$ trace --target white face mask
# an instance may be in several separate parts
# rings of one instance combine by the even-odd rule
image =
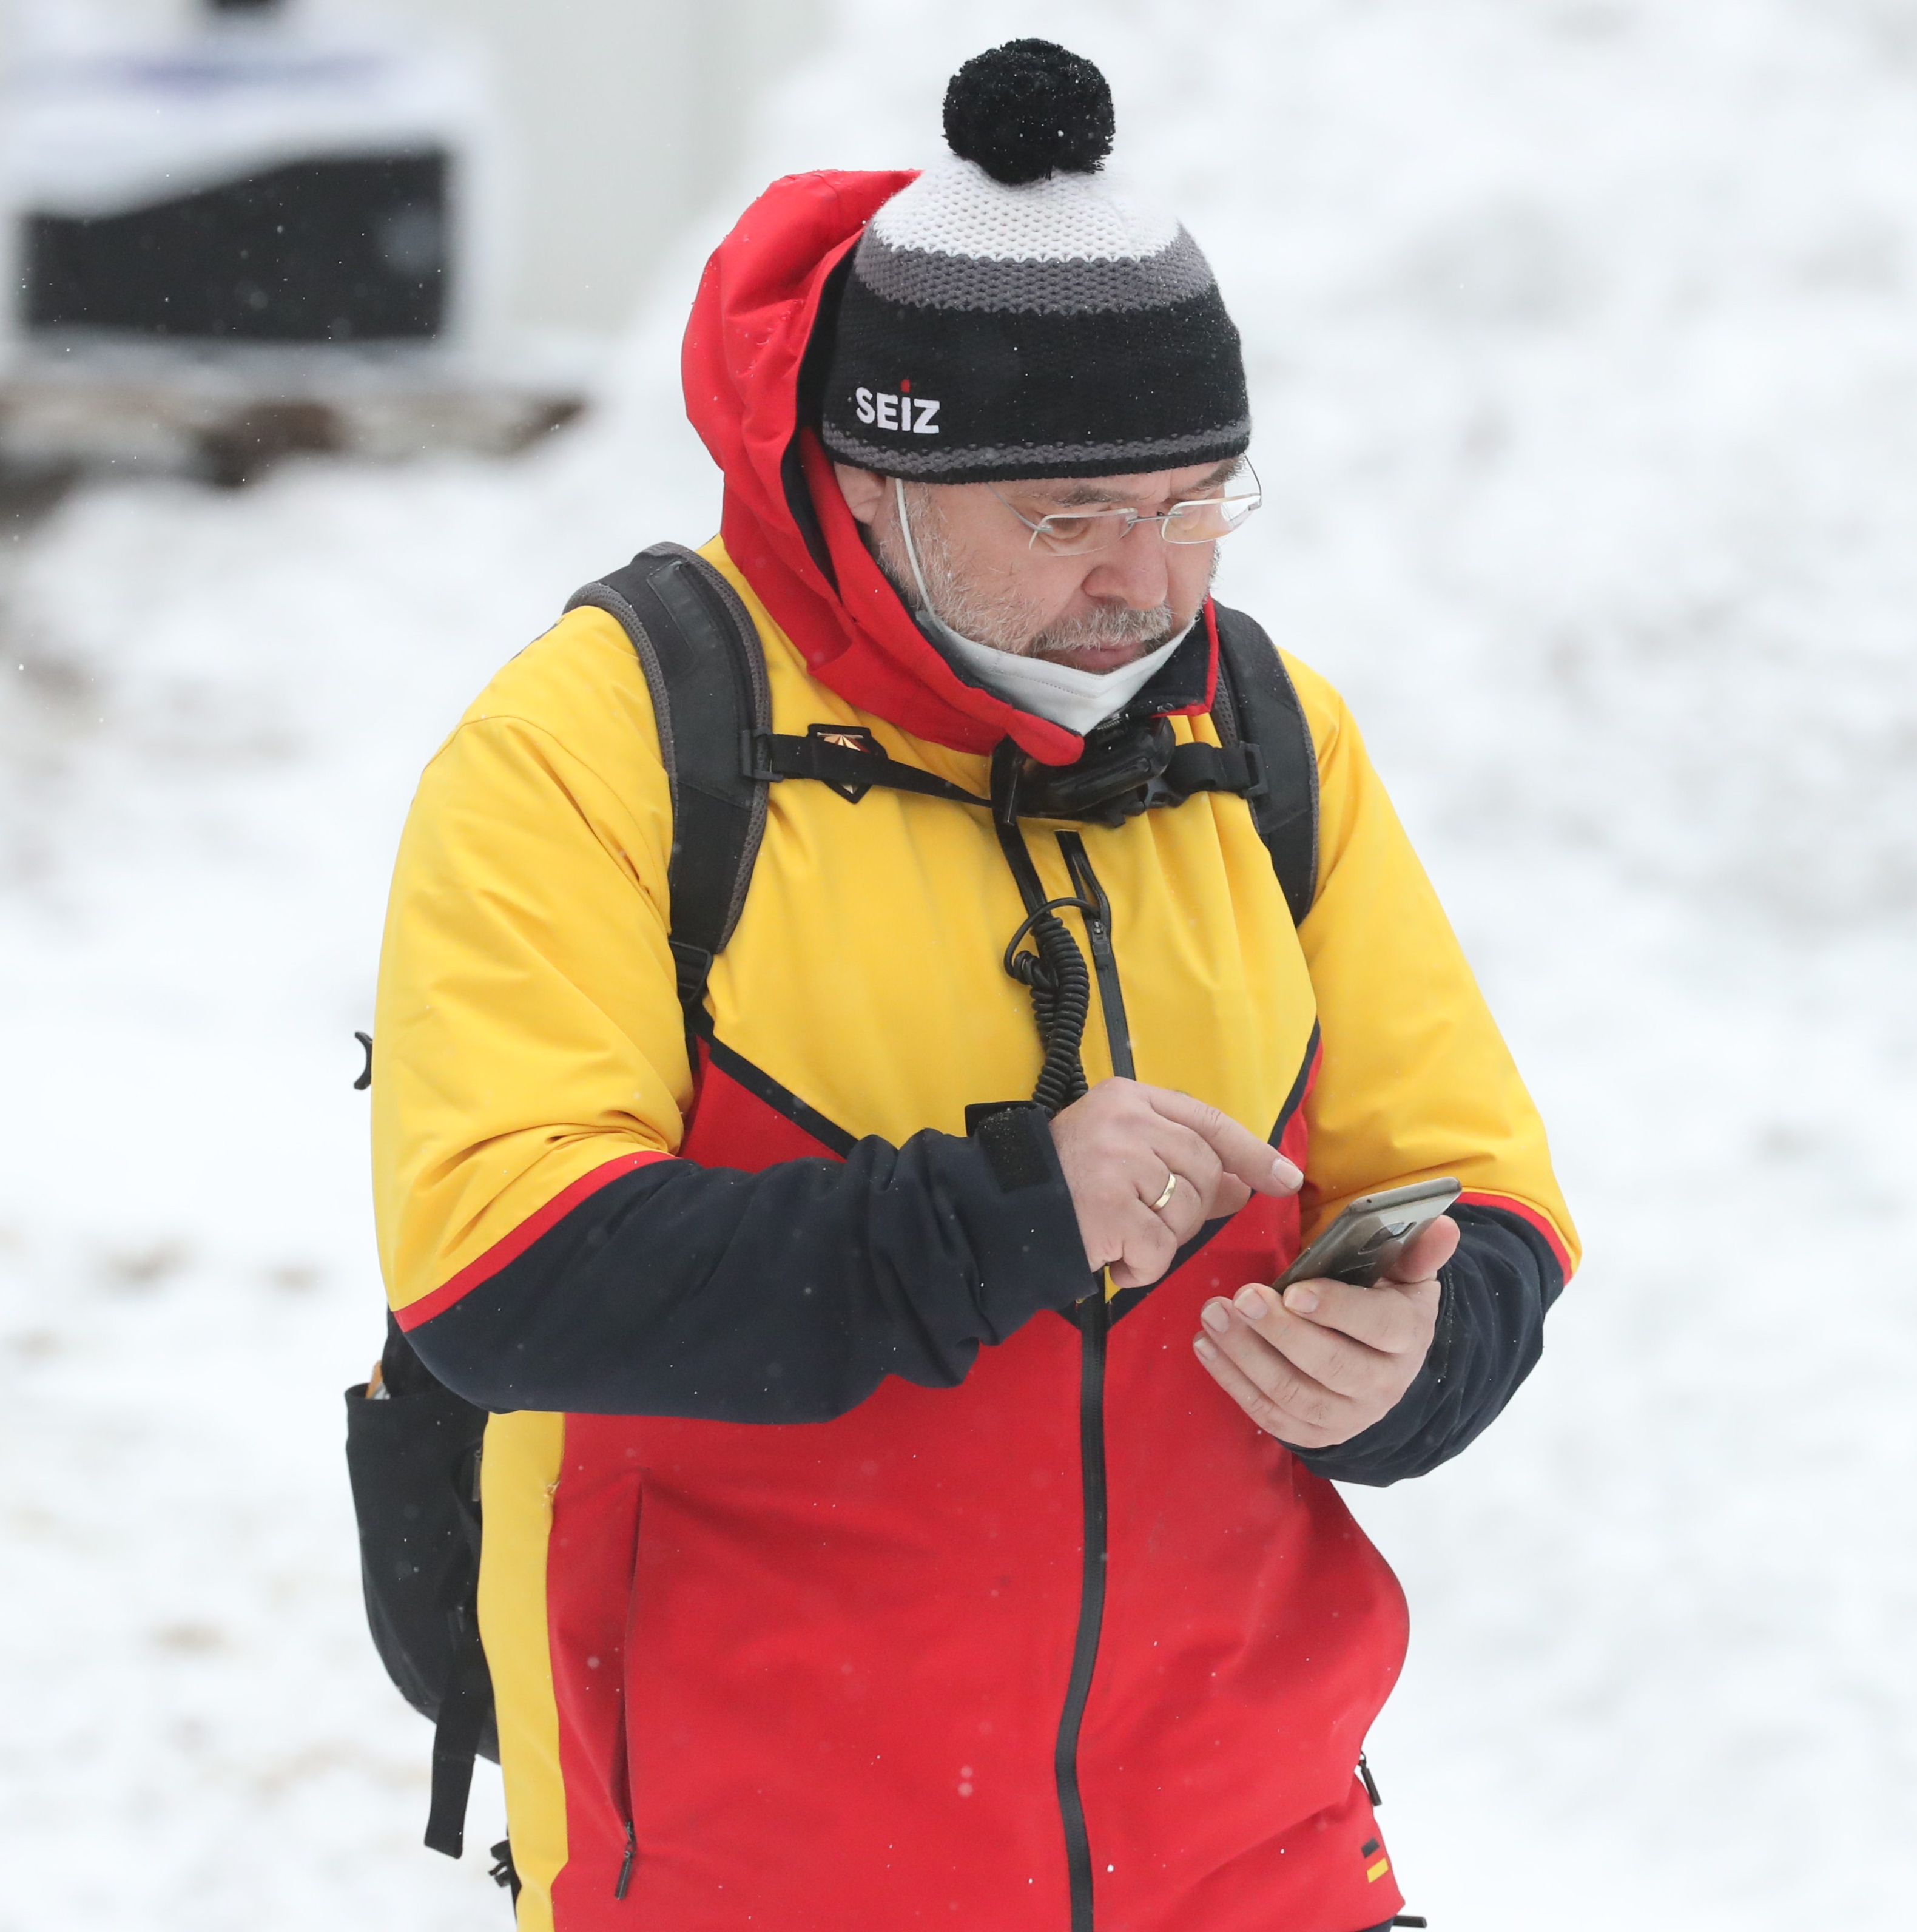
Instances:
[[[1094,672],[1010,652],[963,636],[945,622],[933,610],[909,521],[902,480],[894,478],[898,514],[907,555],[919,595],[919,622],[941,641],[957,664],[1004,700],[1082,736],[1125,706],[1172,656],[1194,626],[1188,625],[1166,643],[1136,662],[1108,672]]]

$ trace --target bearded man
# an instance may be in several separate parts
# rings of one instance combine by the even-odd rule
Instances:
[[[946,101],[953,158],[924,173],[816,173],[772,187],[712,257],[685,342],[687,407],[726,477],[723,535],[678,567],[748,634],[766,731],[746,730],[740,754],[761,814],[755,866],[717,940],[687,943],[681,890],[702,794],[683,726],[660,709],[662,638],[603,585],[499,674],[427,769],[404,836],[382,963],[374,1096],[382,1252],[394,1307],[424,1364],[487,1409],[480,1616],[495,1689],[521,1923],[545,1932],[885,1932],[921,1923],[1002,1932],[1361,1932],[1402,1906],[1360,1755],[1405,1646],[1403,1597],[1331,1484],[1392,1482],[1454,1456],[1496,1416],[1532,1364],[1574,1240],[1532,1108],[1339,698],[1208,592],[1218,548],[1258,506],[1240,345],[1204,256],[1180,226],[1104,182],[1111,102],[1095,68],[1046,43],[1015,42],[967,64]],[[1271,1289],[1308,1234],[1358,1196],[1448,1175],[1465,1191],[1370,1288],[1327,1279]],[[1280,745],[1231,709],[1224,660],[1264,679],[1304,750],[1286,818]]]

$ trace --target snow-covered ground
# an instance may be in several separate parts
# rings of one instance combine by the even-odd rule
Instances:
[[[1357,1506],[1407,1582],[1416,1630],[1408,1676],[1373,1742],[1394,1854],[1412,1904],[1442,1932],[1788,1931],[1891,1923],[1917,1877],[1917,3],[1901,0],[1275,0],[1233,8],[840,0],[828,48],[771,102],[732,197],[786,167],[928,158],[942,79],[964,55],[1014,32],[1047,32],[1101,60],[1119,92],[1122,158],[1173,197],[1213,257],[1250,344],[1268,508],[1223,585],[1350,692],[1547,1114],[1591,1258],[1553,1322],[1548,1358],[1502,1424],[1457,1466]],[[241,497],[153,484],[87,492],[0,562],[0,980],[7,1117],[0,1189],[3,1932],[271,1932],[504,1924],[482,1868],[420,1850],[427,1731],[385,1688],[361,1627],[337,1406],[379,1333],[353,1029],[368,1017],[386,869],[413,777],[470,692],[583,580],[654,537],[707,535],[717,488],[676,408],[671,352],[702,238],[663,269],[614,410],[516,467],[291,470]]]

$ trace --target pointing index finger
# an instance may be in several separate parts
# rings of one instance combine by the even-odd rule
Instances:
[[[1153,1111],[1200,1135],[1215,1150],[1226,1169],[1257,1192],[1270,1196],[1296,1193],[1304,1178],[1295,1164],[1215,1106],[1176,1090],[1153,1087],[1145,1089]]]

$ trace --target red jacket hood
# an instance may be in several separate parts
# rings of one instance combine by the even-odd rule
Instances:
[[[917,735],[962,751],[987,753],[1008,735],[1043,763],[1071,763],[1083,748],[1081,737],[963,681],[921,632],[865,548],[822,444],[799,421],[800,374],[823,296],[873,214],[915,177],[912,172],[819,171],[777,181],[751,206],[706,265],[684,340],[682,373],[688,416],[725,476],[723,536],[732,558],[819,679],[847,700]],[[804,524],[814,523],[822,558],[808,541]]]

